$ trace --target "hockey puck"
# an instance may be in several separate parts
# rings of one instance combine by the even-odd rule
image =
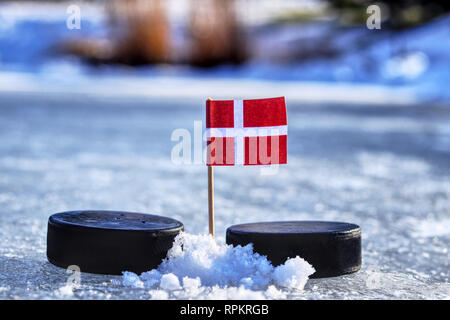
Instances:
[[[310,277],[318,278],[338,276],[358,271],[361,266],[361,228],[354,224],[339,222],[313,221],[286,221],[284,222],[266,222],[235,225],[228,228],[226,234],[226,243],[234,245],[245,245],[252,243],[256,252],[267,257],[275,266],[282,264],[289,258],[300,256],[311,264],[317,271]]]
[[[124,271],[131,271],[139,274],[157,267],[166,256],[167,252],[172,246],[174,238],[184,228],[182,223],[176,220],[161,216],[137,213],[109,211],[72,211],[53,214],[48,221],[47,244],[47,259],[54,265],[65,268],[71,265],[77,265],[82,272],[102,274],[120,274]]]

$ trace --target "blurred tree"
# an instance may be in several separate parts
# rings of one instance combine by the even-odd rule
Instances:
[[[114,0],[107,3],[109,18],[113,30],[112,37],[115,41],[115,59],[119,62],[131,65],[136,65],[152,63],[161,63],[168,62],[170,58],[170,35],[166,10],[166,5],[165,0]]]
[[[243,33],[239,26],[236,16],[234,0],[191,0],[190,26],[189,24],[191,41],[190,60],[191,63],[198,66],[207,67],[225,63],[242,63],[246,58],[247,53],[243,37]]]

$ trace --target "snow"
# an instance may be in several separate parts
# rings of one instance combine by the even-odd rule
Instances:
[[[143,288],[144,286],[144,284],[138,276],[134,273],[125,271],[123,274],[123,285],[137,288]]]
[[[273,268],[266,258],[254,253],[251,245],[234,247],[230,246],[217,244],[213,238],[209,235],[190,235],[186,233],[181,233],[175,240],[173,247],[168,253],[168,258],[159,266],[158,270],[162,273],[172,272],[181,277],[200,278],[203,285],[211,286],[216,285],[224,286],[228,285],[232,285],[236,286],[240,284],[242,279],[247,277],[251,277],[255,286],[260,287],[266,286]]]
[[[168,273],[161,276],[160,283],[160,287],[163,289],[173,291],[171,290],[176,290],[181,288],[179,281],[177,276],[172,273]]]
[[[400,56],[394,57],[388,60],[385,66],[385,77],[390,78],[404,77],[408,79],[414,79],[425,73],[429,66],[429,60],[427,55],[421,52],[413,52]]]
[[[308,278],[304,275],[312,275],[315,271],[313,267],[303,259],[298,256],[288,260],[282,265],[275,268],[273,276],[275,283],[279,286],[298,289],[303,289],[305,285]]]
[[[315,272],[314,268],[302,258],[298,257],[289,259],[282,265],[273,267],[266,257],[253,252],[252,244],[242,247],[222,244],[218,244],[210,235],[196,235],[182,232],[175,239],[173,246],[169,251],[167,257],[158,268],[144,273],[139,278],[136,274],[129,272],[123,272],[123,285],[128,286],[133,286],[140,289],[144,283],[147,288],[157,287],[169,292],[182,289],[186,292],[176,294],[191,298],[195,298],[213,295],[218,292],[222,295],[232,296],[231,291],[242,297],[255,297],[259,294],[264,297],[264,293],[255,293],[254,291],[267,291],[267,296],[276,297],[282,296],[274,285],[295,290],[303,290],[309,276]],[[179,279],[182,279],[183,285],[181,287]]]
[[[183,277],[183,288],[186,290],[194,291],[198,289],[201,285],[201,281],[199,277],[193,279],[188,277]]]

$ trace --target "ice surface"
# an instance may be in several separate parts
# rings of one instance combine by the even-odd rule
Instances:
[[[190,234],[208,233],[206,171],[205,165],[175,165],[170,160],[171,149],[176,143],[170,140],[173,129],[185,128],[193,134],[193,121],[203,119],[204,100],[189,102],[130,99],[108,99],[102,96],[16,95],[2,93],[0,97],[0,264],[0,298],[122,299],[158,299],[200,296],[205,298],[243,296],[297,299],[335,299],[374,298],[425,299],[449,297],[450,241],[450,108],[429,105],[404,107],[380,106],[307,105],[287,102],[289,119],[288,164],[280,167],[277,176],[261,176],[259,168],[216,168],[215,173],[216,237],[219,248],[224,242],[226,228],[232,224],[276,220],[334,220],[355,223],[362,227],[363,262],[362,271],[341,277],[309,280],[302,291],[292,291],[276,285],[260,290],[246,289],[247,279],[225,289],[196,282],[196,274],[176,274],[183,289],[169,292],[158,287],[157,281],[150,290],[144,283],[158,278],[156,273],[142,278],[143,288],[124,286],[120,277],[82,273],[80,288],[73,288],[73,295],[63,295],[60,288],[65,286],[70,275],[63,269],[51,265],[46,258],[46,233],[48,217],[55,212],[80,209],[102,209],[135,211],[168,216],[182,221]],[[214,261],[203,256],[203,261]]]
[[[266,257],[253,252],[252,244],[235,247],[231,245],[219,244],[209,235],[194,235],[183,232],[176,237],[174,244],[167,257],[158,268],[144,273],[139,278],[136,274],[129,272],[123,272],[123,285],[138,288],[142,288],[144,284],[148,288],[158,287],[163,290],[170,292],[170,296],[196,298],[203,298],[207,296],[213,296],[215,291],[230,298],[238,289],[239,296],[243,298],[261,297],[270,298],[280,297],[279,291],[272,284],[282,287],[297,290],[303,290],[309,276],[315,272],[314,268],[307,262],[299,257],[290,259],[284,264],[274,268]],[[170,291],[184,289],[184,292],[172,292]],[[179,279],[184,279],[182,288]]]

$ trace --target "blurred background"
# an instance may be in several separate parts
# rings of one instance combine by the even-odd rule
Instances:
[[[226,228],[235,223],[281,220],[331,220],[355,223],[363,228],[363,270],[345,277],[310,280],[303,292],[288,292],[288,298],[333,299],[421,299],[450,298],[450,89],[450,5],[448,1],[401,0],[395,2],[352,0],[107,0],[103,1],[0,1],[0,240],[0,298],[19,299],[62,298],[58,289],[66,283],[66,271],[49,264],[45,256],[47,220],[54,212],[93,209],[135,211],[170,216],[183,222],[188,233],[208,233],[206,167],[202,165],[177,165],[170,160],[173,148],[179,141],[171,138],[175,129],[184,128],[191,134],[192,148],[205,143],[195,140],[194,121],[204,120],[205,98],[224,99],[286,97],[288,112],[288,162],[274,176],[261,176],[260,168],[236,167],[215,169],[216,241],[224,242]],[[83,275],[81,289],[74,291],[74,299],[149,299],[149,293],[143,289],[130,289],[111,281],[111,276]]]
[[[42,91],[48,89],[53,91],[94,90],[91,85],[98,86],[97,90],[108,90],[109,84],[92,80],[105,76],[128,77],[129,81],[118,88],[120,93],[166,95],[167,86],[161,85],[145,93],[141,86],[147,86],[147,80],[165,77],[194,78],[176,94],[182,97],[197,95],[236,95],[236,88],[243,88],[234,80],[281,81],[331,84],[345,84],[332,100],[371,102],[367,94],[373,94],[373,100],[382,99],[384,93],[395,103],[408,103],[414,101],[446,102],[450,97],[445,87],[449,80],[449,4],[445,1],[404,0],[395,2],[301,0],[125,0],[99,1],[24,1],[0,1],[0,90]],[[296,99],[315,100],[323,98],[319,91],[325,86],[313,86],[302,92],[295,92]],[[201,81],[208,77],[216,79],[234,79],[231,83],[211,82],[211,90],[205,91]],[[379,8],[378,28],[369,29],[368,25],[374,21],[369,6],[374,4]],[[366,84],[369,92],[356,94],[353,89],[357,84]],[[260,96],[258,90],[248,93],[252,86],[243,94]],[[393,97],[391,93],[392,88],[399,89]],[[133,79],[137,87],[129,88]]]

